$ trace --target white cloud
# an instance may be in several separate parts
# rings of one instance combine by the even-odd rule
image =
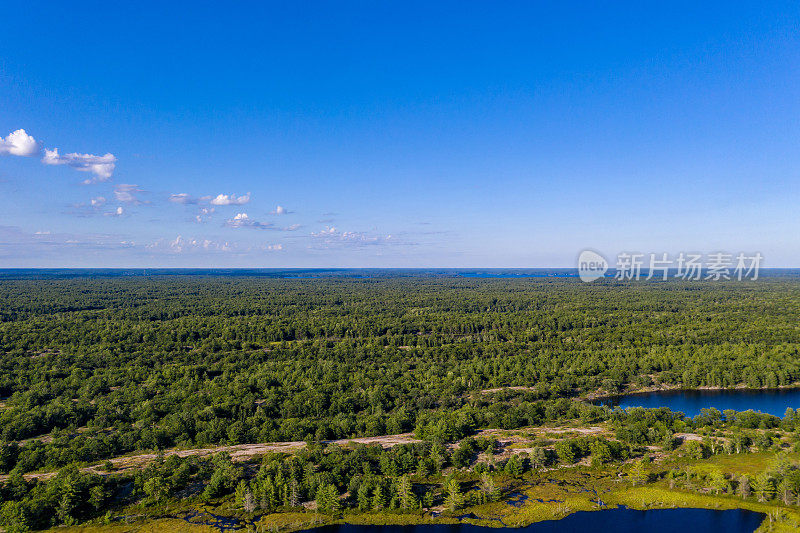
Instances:
[[[278,227],[270,222],[261,222],[253,219],[246,213],[238,213],[233,218],[226,221],[226,226],[234,228],[246,228],[261,229],[279,231],[294,231],[302,227],[300,224],[296,224],[286,227]]]
[[[250,202],[250,194],[249,192],[244,195],[236,196],[232,194],[231,195],[221,194],[217,195],[214,199],[211,200],[211,204],[219,206],[238,205],[244,205]]]
[[[390,234],[386,235],[368,234],[363,232],[341,231],[331,226],[325,229],[310,234],[312,238],[320,243],[324,247],[347,246],[392,245],[406,245],[411,243],[400,241],[395,237]]]
[[[313,232],[311,233],[312,237],[326,237],[333,236],[337,234],[337,231],[335,227],[327,227],[327,228],[318,232]]]
[[[268,251],[279,251],[283,250],[283,248],[282,244],[270,244],[265,246],[265,250]]]
[[[211,208],[200,208],[198,213],[195,218],[198,223],[205,222],[215,210],[213,207]]]
[[[114,193],[116,200],[124,203],[139,204],[144,203],[136,196],[140,193],[145,192],[135,184],[119,184],[114,187]]]
[[[169,241],[165,239],[161,239],[145,246],[150,250],[162,250],[174,253],[205,252],[232,252],[236,250],[236,245],[225,241],[215,241],[210,239],[196,238],[186,238],[179,235],[173,240]]]
[[[169,195],[169,201],[175,203],[187,205],[190,204],[194,204],[198,203],[198,199],[192,197],[187,193],[178,193]]]
[[[110,217],[118,217],[123,215],[123,208],[120,206],[112,211],[105,211],[104,207],[107,205],[107,199],[101,195],[90,199],[89,203],[80,203],[71,205],[72,210],[67,213],[79,217],[103,216]]]
[[[130,248],[130,242],[120,243],[120,237],[112,234],[93,233],[81,234],[61,233],[57,231],[48,231],[26,232],[17,227],[0,225],[0,261],[5,265],[13,265],[23,259],[29,260],[34,264],[41,264],[42,259],[54,259],[60,264],[82,258],[87,258],[89,254],[97,252],[107,252]]]
[[[95,175],[95,179],[86,180],[85,183],[91,183],[97,181],[107,181],[112,177],[117,159],[114,155],[108,153],[102,156],[87,154],[71,153],[60,155],[57,148],[51,150],[45,148],[45,154],[42,160],[43,163],[49,165],[66,165],[79,171],[90,172]]]
[[[34,137],[30,135],[23,129],[18,129],[8,135],[5,139],[0,136],[0,155],[11,155],[28,157],[39,154],[41,150],[41,145],[36,141]]]
[[[91,183],[108,180],[112,177],[117,160],[115,156],[110,153],[101,156],[89,154],[71,153],[61,155],[57,148],[44,150],[44,155],[40,162],[47,165],[65,165],[80,171],[93,173],[94,177],[84,181],[84,183]],[[43,145],[23,129],[18,129],[4,138],[0,136],[0,155],[31,156],[40,155]]]
[[[282,206],[278,205],[274,210],[269,213],[272,215],[282,215],[291,213],[292,212],[288,210]]]
[[[169,195],[168,200],[169,202],[183,205],[191,205],[204,204],[212,198],[209,196],[195,197],[187,193],[174,193]],[[199,207],[195,219],[197,223],[202,223],[209,219],[211,214],[215,212],[215,207]],[[231,197],[225,197],[230,201]],[[244,197],[239,197],[239,201]]]
[[[226,221],[226,226],[234,228],[242,228],[265,229],[274,229],[272,223],[263,223],[250,218],[247,213],[238,213],[233,218]]]

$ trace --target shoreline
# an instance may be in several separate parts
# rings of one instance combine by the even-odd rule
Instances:
[[[700,510],[727,511],[744,510],[762,515],[762,524],[769,520],[769,515],[776,507],[752,501],[738,501],[730,497],[691,494],[654,487],[649,488],[655,490],[657,497],[640,500],[636,489],[620,494],[605,506],[580,506],[568,509],[568,513],[558,516],[543,516],[525,520],[507,522],[502,519],[510,516],[488,517],[475,516],[474,512],[468,512],[464,518],[445,516],[432,516],[428,513],[418,514],[371,513],[347,515],[339,518],[309,513],[274,513],[263,516],[252,524],[258,527],[281,533],[295,533],[311,531],[324,527],[347,526],[401,527],[418,526],[468,526],[494,529],[519,530],[544,522],[559,522],[578,513],[613,511],[618,510],[639,511]],[[138,521],[113,524],[112,528],[120,527],[125,531],[131,531],[131,526],[136,531],[158,531],[167,522],[174,526],[168,529],[176,532],[187,531],[224,531],[207,522],[191,522],[186,518],[175,516],[159,516],[150,518],[142,516]],[[65,533],[90,532],[92,524],[84,524],[66,528],[62,526],[44,531],[60,531]],[[235,521],[242,518],[229,517]],[[278,522],[269,522],[270,517]]]
[[[769,387],[765,386],[757,388],[748,387],[744,384],[739,384],[733,387],[710,386],[688,387],[666,384],[631,389],[618,393],[609,393],[606,391],[596,391],[578,397],[579,400],[594,402],[602,400],[609,400],[622,397],[642,395],[660,392],[681,392],[704,391],[714,391],[718,392],[729,391],[751,391],[755,392],[772,391],[782,391],[794,389],[800,390],[800,382],[796,382],[792,384]]]

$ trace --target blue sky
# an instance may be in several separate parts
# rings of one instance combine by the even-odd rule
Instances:
[[[767,266],[799,266],[800,134],[800,3],[644,3],[422,2],[139,3],[33,2],[2,8],[0,34],[0,267],[119,266],[312,267],[572,267],[579,251],[588,247],[604,252],[761,251]]]

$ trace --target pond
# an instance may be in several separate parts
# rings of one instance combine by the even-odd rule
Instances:
[[[673,411],[679,411],[690,417],[697,416],[702,408],[714,407],[721,411],[728,409],[739,411],[754,410],[782,417],[789,406],[795,409],[800,408],[800,389],[776,389],[746,390],[742,389],[722,390],[675,390],[626,395],[600,400],[598,403],[626,408],[638,406],[648,408],[668,407]]]
[[[632,533],[636,532],[657,533],[673,533],[677,531],[702,531],[706,533],[751,533],[757,529],[763,519],[763,514],[744,510],[672,509],[639,511],[621,507],[614,509],[591,512],[577,512],[561,520],[539,522],[523,528],[501,528],[507,533],[590,533],[612,531],[616,533]],[[497,528],[487,528],[465,524],[446,525],[384,526],[346,525],[327,526],[315,529],[315,533],[481,533],[500,530]]]

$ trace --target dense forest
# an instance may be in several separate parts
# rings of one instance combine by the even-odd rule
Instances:
[[[776,278],[749,282],[583,283],[570,279],[462,279],[404,278],[303,280],[167,276],[106,279],[4,280],[0,285],[0,352],[1,438],[8,443],[28,440],[25,446],[8,448],[0,459],[0,472],[23,472],[106,458],[126,452],[180,446],[296,440],[320,440],[419,431],[456,439],[479,427],[515,428],[559,417],[554,401],[599,391],[613,393],[629,387],[655,385],[776,387],[800,381],[799,280]],[[478,391],[503,386],[527,386],[523,401],[503,401],[502,395],[488,396]]]
[[[1,280],[0,285],[0,473],[0,520],[11,532],[97,518],[122,502],[152,505],[174,498],[201,502],[230,500],[246,512],[303,509],[310,499],[318,509],[334,515],[344,507],[360,511],[383,509],[458,508],[497,500],[506,481],[554,465],[629,463],[655,446],[668,453],[681,444],[680,434],[726,432],[722,440],[691,441],[679,453],[697,457],[792,446],[800,419],[791,409],[783,419],[768,415],[707,410],[693,419],[667,409],[622,411],[591,403],[590,398],[651,386],[776,387],[800,382],[800,280],[780,276],[752,282],[618,282],[608,279],[590,285],[564,278],[484,279],[379,276],[368,280],[339,277],[312,280],[198,276]],[[520,456],[502,449],[486,428],[510,430],[571,422],[602,425],[593,435],[553,441],[529,435],[533,447]],[[162,457],[166,449],[302,440],[309,444],[294,454],[268,454],[260,462],[238,463],[222,452],[208,457]],[[321,441],[408,433],[413,442],[393,447],[322,445]],[[159,458],[144,469],[116,473],[110,458],[149,451]],[[696,475],[679,469],[670,483],[697,486]],[[84,467],[106,461],[100,471]],[[53,472],[52,477],[37,478],[35,472]],[[790,479],[787,471],[772,479]]]

